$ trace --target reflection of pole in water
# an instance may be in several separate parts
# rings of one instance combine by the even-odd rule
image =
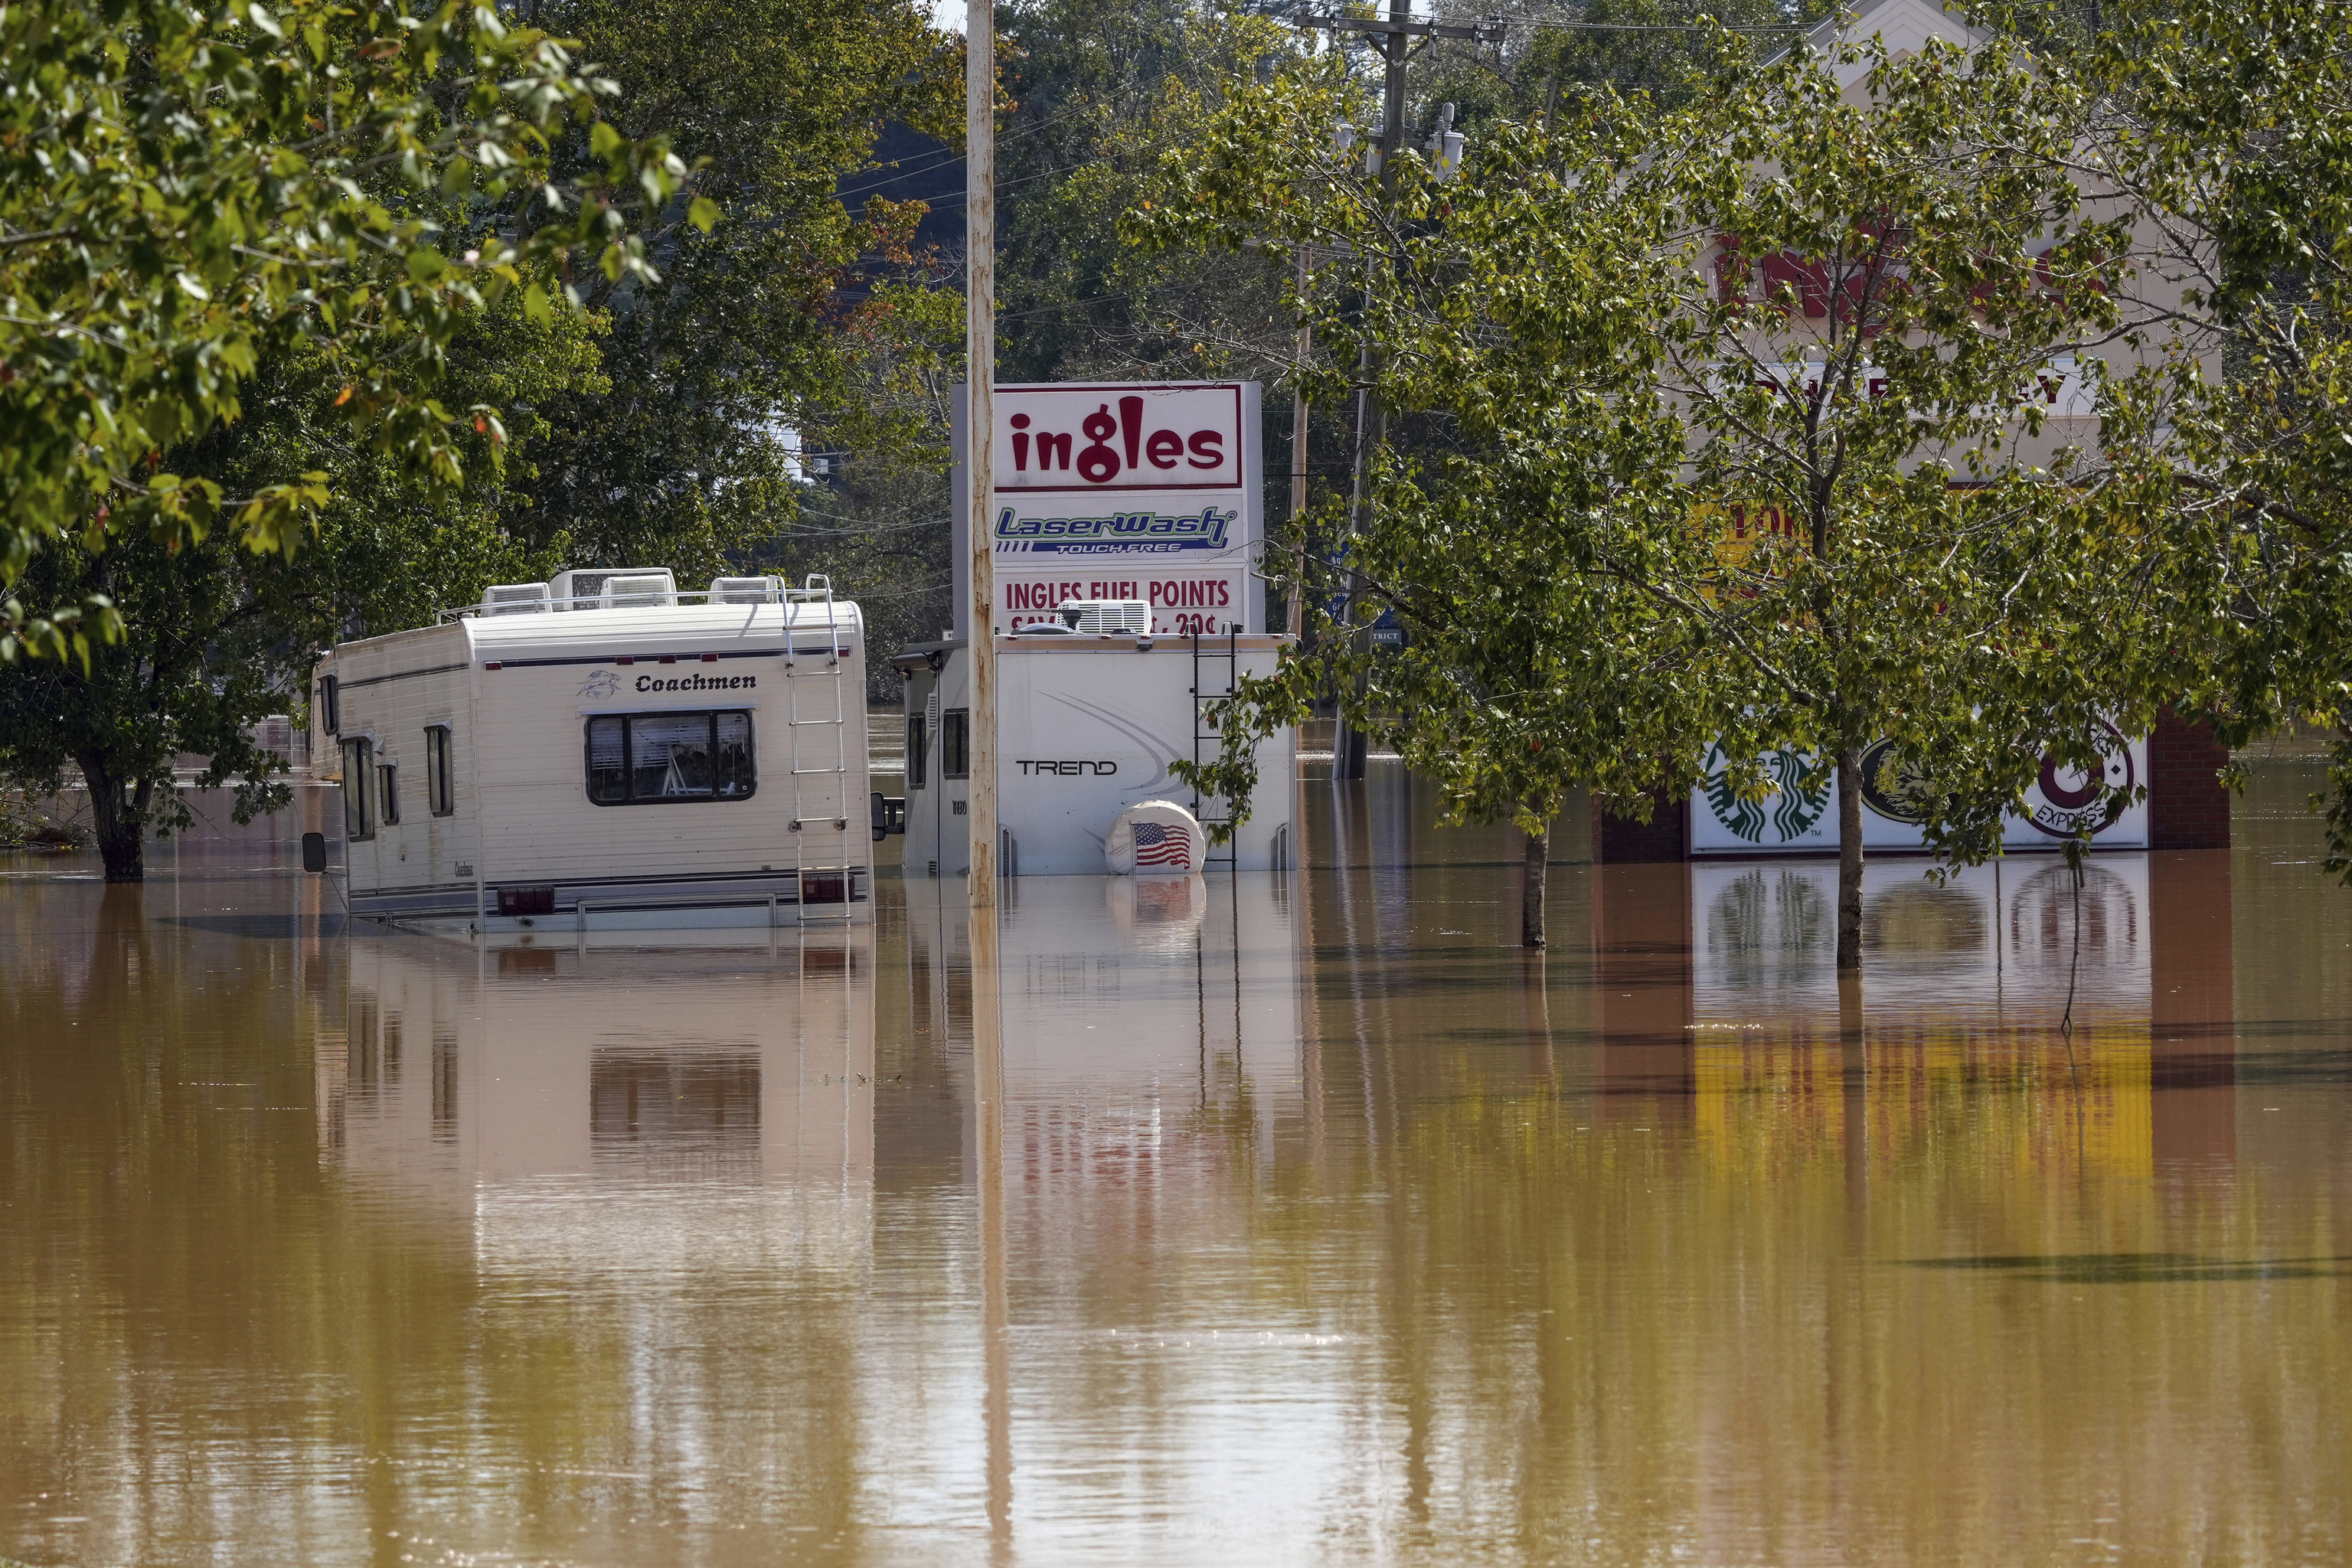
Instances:
[[[1234,985],[1234,1062],[1237,1080],[1245,1073],[1244,1049],[1239,921],[1240,918],[1239,890],[1240,874],[1237,870],[1232,874],[1229,884],[1229,905],[1232,921],[1230,948]]]
[[[1204,1111],[1209,1102],[1207,1073],[1208,1046],[1206,1026],[1205,963],[1206,921],[1205,917],[1193,928],[1196,977],[1197,1078],[1197,1105]]]
[[[1370,1065],[1369,1045],[1360,964],[1362,947],[1358,926],[1353,874],[1357,850],[1365,843],[1362,781],[1349,782],[1334,779],[1337,851],[1334,856],[1335,890],[1340,913],[1357,1059],[1368,1153],[1379,1149]]]
[[[1274,873],[1278,889],[1290,894],[1289,907],[1297,910],[1297,931],[1293,940],[1302,959],[1297,971],[1304,1013],[1298,1044],[1302,1058],[1301,1068],[1310,1163],[1318,1182],[1324,1173],[1323,1091],[1318,977],[1316,963],[1311,889],[1305,867],[1307,840],[1304,784],[1294,781],[1292,820],[1297,826],[1296,864],[1283,863]]]
[[[1010,1556],[1013,1457],[1010,1445],[1009,1305],[1006,1276],[1003,1174],[1003,1085],[996,910],[988,904],[971,910],[970,940],[972,995],[971,1034],[979,1095],[979,1164],[985,1392],[987,1503],[993,1554],[1000,1562]]]

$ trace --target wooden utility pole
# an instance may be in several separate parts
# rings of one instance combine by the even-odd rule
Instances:
[[[967,8],[967,276],[968,290],[966,463],[969,561],[968,652],[971,662],[968,816],[970,837],[968,889],[973,906],[994,909],[999,824],[997,791],[997,677],[993,633],[993,563],[992,516],[993,422],[994,143],[993,0],[970,0]]]

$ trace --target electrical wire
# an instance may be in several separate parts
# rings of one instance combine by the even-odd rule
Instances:
[[[808,530],[792,529],[782,536],[785,542],[812,539],[864,537],[939,527],[951,521],[949,515],[936,515],[902,522],[866,527],[855,527],[834,530]]]
[[[835,195],[842,198],[867,193],[908,175],[929,172],[963,158],[962,149],[944,145],[935,151],[894,163],[887,172],[877,167],[861,174],[870,173],[880,176],[865,184],[837,186]],[[998,146],[1042,132],[1047,127],[1082,112],[1087,105],[1076,105],[1000,134],[997,140]]]

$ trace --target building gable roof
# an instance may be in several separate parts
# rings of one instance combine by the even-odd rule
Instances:
[[[1875,37],[1883,40],[1892,58],[1916,52],[1931,39],[1971,50],[1994,41],[1994,34],[1969,23],[1957,10],[1948,9],[1933,0],[1863,0],[1812,27],[1800,46],[1826,55],[1843,43],[1861,43]],[[1850,93],[1860,86],[1870,68],[1866,60],[1836,65],[1841,89]]]

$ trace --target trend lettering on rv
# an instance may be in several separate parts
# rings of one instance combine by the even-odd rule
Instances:
[[[667,691],[737,690],[756,688],[756,676],[749,675],[708,678],[696,674],[685,677],[665,679],[657,676],[641,675],[635,679],[635,689],[640,693]]]
[[[993,531],[997,553],[1121,554],[1223,551],[1229,547],[1229,530],[1239,515],[1236,511],[1205,506],[1200,512],[1171,515],[1144,510],[1069,517],[1022,517],[1009,505],[1000,510]]]
[[[1016,764],[1025,775],[1048,775],[1077,777],[1115,775],[1118,769],[1115,760],[1067,759],[1016,759]]]

